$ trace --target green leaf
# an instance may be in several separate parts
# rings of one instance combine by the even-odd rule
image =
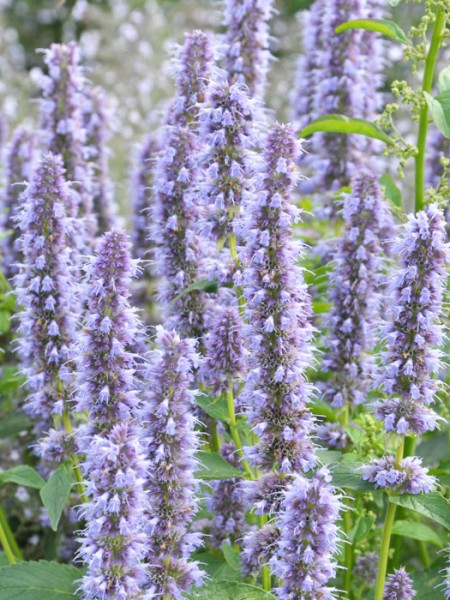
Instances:
[[[412,44],[404,32],[395,22],[384,19],[359,19],[350,21],[342,24],[335,29],[338,34],[348,30],[359,29],[376,32],[396,40],[403,44],[407,45]]]
[[[387,0],[390,5],[394,7],[398,6],[400,3],[404,1],[405,0]]]
[[[62,463],[41,489],[40,494],[43,504],[47,511],[51,524],[52,529],[56,531],[64,507],[66,503],[72,487],[73,479],[71,465],[67,463]]]
[[[345,461],[336,465],[332,470],[332,484],[338,487],[360,491],[367,491],[373,489],[370,483],[361,479],[363,462],[355,462]]]
[[[226,400],[222,398],[213,398],[212,396],[204,395],[200,395],[196,397],[196,402],[199,407],[210,416],[215,419],[225,422],[228,422],[228,409]]]
[[[393,526],[392,533],[398,535],[421,541],[433,543],[439,547],[443,547],[444,544],[437,532],[427,525],[415,521],[397,520]]]
[[[198,552],[193,555],[194,559],[199,562],[200,568],[208,574],[212,578],[216,580],[233,580],[236,576],[236,572],[232,569],[229,566],[223,559],[213,555],[208,552]]]
[[[238,578],[240,577],[241,569],[240,556],[239,552],[234,549],[228,542],[224,542],[221,547],[224,555],[225,560],[229,567],[237,574]]]
[[[446,91],[433,98],[428,92],[424,92],[424,95],[434,122],[440,131],[446,138],[450,138],[450,91]]]
[[[27,487],[38,489],[41,489],[45,483],[44,479],[37,473],[35,469],[27,465],[21,465],[7,470],[0,473],[0,485],[7,483],[13,483]]]
[[[397,208],[402,208],[402,194],[400,190],[397,186],[392,176],[387,173],[380,178],[380,182],[384,190],[386,196]]]
[[[431,492],[433,493],[416,495],[406,494],[398,496],[390,496],[390,502],[414,511],[422,515],[443,525],[446,529],[450,530],[450,502],[438,492]]]
[[[201,279],[194,282],[187,287],[171,301],[174,302],[183,296],[193,291],[204,291],[208,293],[216,293],[218,290],[218,284],[217,280]]]
[[[366,436],[365,432],[360,427],[353,425],[344,425],[343,428],[350,438],[355,447],[355,448],[359,449],[360,445],[364,440]]]
[[[32,562],[23,562],[0,568],[0,600],[66,600],[70,598],[77,598],[75,593],[83,572],[74,567],[53,562],[41,561]]]
[[[349,539],[354,545],[366,538],[371,528],[375,521],[375,517],[359,517],[356,522],[354,527],[349,533]]]
[[[198,451],[196,457],[200,464],[199,464],[195,473],[195,478],[203,480],[213,480],[234,478],[239,477],[243,477],[244,473],[234,467],[219,454],[215,452]]]
[[[442,94],[445,92],[450,91],[450,66],[448,66],[442,70],[439,74],[438,80],[439,84],[438,83],[439,89],[439,93]]]
[[[315,119],[301,131],[301,137],[306,137],[318,132],[350,134],[355,134],[381,140],[387,144],[393,144],[391,139],[379,126],[372,122],[356,118],[350,118],[343,115],[335,114],[331,114]]]
[[[26,417],[22,412],[7,413],[0,421],[0,439],[4,439],[17,436],[20,433],[30,428],[32,424],[31,420]]]
[[[442,589],[438,587],[443,581],[443,571],[446,566],[446,557],[442,557],[434,562],[432,566],[428,569],[423,571],[413,571],[410,573],[412,577],[414,586],[416,593],[414,600],[442,600]]]
[[[10,318],[11,320],[11,315],[9,311],[0,310],[0,334],[4,334],[8,332],[10,329],[11,323]]]
[[[324,400],[320,398],[315,398],[313,403],[310,406],[311,410],[313,414],[322,416],[326,417],[329,421],[336,421],[336,411],[331,407],[329,403]]]
[[[198,590],[193,591],[185,597],[191,600],[274,600],[275,596],[268,592],[266,592],[261,588],[248,584],[235,581],[215,581],[213,580],[208,582]]]
[[[316,452],[318,458],[320,462],[325,465],[336,464],[342,462],[344,456],[341,452],[334,450],[318,449]]]

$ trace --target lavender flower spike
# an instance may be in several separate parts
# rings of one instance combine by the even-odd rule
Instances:
[[[24,189],[24,184],[29,181],[32,169],[34,146],[34,134],[22,127],[18,127],[15,131],[5,159],[6,167],[5,188],[3,192],[2,206],[4,213],[1,217],[2,221],[2,230],[12,230],[11,234],[2,241],[3,267],[4,274],[8,279],[17,273],[17,264],[20,260],[20,253],[18,249],[18,231],[14,230],[16,226],[17,218],[21,205],[22,193]]]
[[[194,431],[195,420],[192,413],[193,393],[190,389],[193,383],[192,369],[198,366],[199,357],[196,352],[194,339],[181,339],[176,332],[157,326],[157,349],[152,354],[145,378],[152,386],[145,396],[141,419],[146,429],[145,440],[147,457],[150,467],[147,483],[147,489],[151,500],[147,514],[148,521],[147,528],[150,546],[147,557],[150,597],[181,599],[192,584],[201,584],[202,574],[196,563],[189,560],[189,554],[201,544],[199,534],[189,533],[188,528],[197,507],[196,491],[198,486],[193,475],[196,463],[194,455],[199,445],[198,434]]]
[[[384,328],[384,336],[388,349],[381,355],[382,367],[379,373],[378,382],[383,392],[397,396],[376,404],[377,415],[384,423],[386,429],[402,435],[413,434],[419,435],[436,427],[438,418],[428,405],[432,402],[439,382],[432,376],[439,371],[441,364],[441,352],[437,349],[442,343],[443,333],[440,319],[443,291],[446,279],[446,264],[449,254],[446,242],[445,222],[441,211],[434,205],[429,205],[415,216],[410,216],[402,238],[398,244],[397,251],[401,258],[401,268],[391,282],[389,294],[392,299],[391,319]]]
[[[274,572],[283,582],[276,592],[279,600],[288,600],[293,598],[331,600],[337,597],[337,590],[327,586],[328,581],[335,577],[337,566],[334,556],[338,550],[338,529],[336,525],[342,505],[339,496],[335,494],[330,484],[331,478],[329,471],[325,468],[321,468],[314,475],[312,480],[298,474],[287,492],[279,520],[279,526],[281,532],[277,554],[272,560]]]
[[[138,324],[135,315],[128,302],[130,281],[134,270],[134,264],[130,256],[130,245],[124,232],[113,230],[100,239],[97,255],[90,266],[86,283],[87,310],[80,347],[78,411],[88,413],[89,421],[77,437],[81,450],[86,456],[83,470],[87,483],[88,504],[82,507],[82,515],[86,524],[81,540],[79,555],[87,566],[87,572],[82,581],[81,588],[86,599],[121,600],[140,598],[145,580],[145,569],[143,562],[148,548],[144,531],[144,516],[147,500],[144,491],[145,476],[148,467],[141,446],[142,432],[135,421],[138,401],[134,382],[135,366],[130,348],[135,340]]]
[[[389,575],[386,582],[383,596],[384,600],[411,600],[416,596],[416,592],[413,587],[413,583],[411,578],[403,567],[401,567]]]
[[[198,217],[198,206],[196,197],[192,192],[192,184],[195,179],[197,167],[195,157],[200,144],[195,131],[199,109],[199,103],[203,98],[208,79],[212,53],[209,37],[200,31],[186,35],[186,41],[175,63],[177,75],[177,95],[171,107],[166,132],[166,142],[161,151],[155,171],[155,205],[152,212],[153,227],[150,232],[156,248],[156,269],[162,280],[160,296],[165,308],[165,317],[170,319],[167,326],[174,327],[183,335],[198,337],[201,333],[204,308],[201,294],[197,292],[179,295],[198,278],[199,240],[194,230]]]
[[[375,488],[382,488],[395,491],[400,494],[406,493],[413,494],[427,493],[433,491],[436,486],[436,478],[432,476],[428,475],[428,469],[421,466],[421,459],[417,457],[407,457],[401,460],[399,464],[396,464],[395,457],[389,455],[382,458],[373,459],[372,461],[363,467],[363,474],[362,479],[373,483]]]
[[[226,47],[224,61],[224,66],[227,71],[230,83],[238,82],[246,86],[251,96],[262,99],[265,89],[270,54],[269,49],[269,27],[268,22],[274,10],[272,0],[226,0],[225,7],[225,25],[227,29],[225,40]]]
[[[69,409],[73,383],[73,373],[71,363],[77,316],[79,312],[73,269],[70,259],[71,252],[66,242],[70,225],[65,213],[68,190],[63,178],[64,171],[59,157],[49,154],[45,154],[34,171],[23,197],[23,207],[18,217],[20,230],[20,249],[23,254],[24,262],[14,280],[19,305],[24,306],[19,315],[19,349],[29,392],[24,408],[26,413],[35,421],[37,431],[41,434],[53,426],[53,415],[59,415]]]
[[[324,369],[331,374],[331,379],[326,385],[324,396],[333,406],[353,405],[359,404],[365,400],[370,376],[374,366],[370,361],[367,352],[373,348],[374,340],[371,331],[379,313],[380,300],[379,287],[381,280],[382,234],[385,229],[393,226],[393,218],[384,200],[375,176],[368,173],[363,173],[354,178],[351,193],[344,199],[343,212],[345,228],[334,255],[335,266],[330,278],[331,287],[330,298],[333,305],[327,321],[329,333],[324,345],[329,349],[323,358]]]

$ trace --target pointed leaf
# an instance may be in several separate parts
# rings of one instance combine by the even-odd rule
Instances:
[[[275,600],[275,596],[268,592],[266,592],[261,588],[248,584],[237,581],[213,581],[208,582],[198,590],[193,591],[185,597],[191,600]]]
[[[364,463],[358,462],[343,461],[332,468],[332,482],[336,487],[350,489],[360,491],[367,491],[373,489],[370,483],[361,479],[362,473],[362,467]]]
[[[82,576],[82,571],[74,567],[53,562],[41,561],[23,562],[0,568],[0,600],[67,600],[71,598],[77,598],[76,593],[78,582]]]
[[[73,481],[73,477],[70,464],[62,463],[41,489],[40,494],[44,506],[47,510],[53,531],[56,531],[64,507],[70,493]]]
[[[32,424],[31,420],[22,412],[14,412],[6,414],[1,420],[0,423],[0,439],[6,439],[4,438],[14,437],[20,433],[30,428]]]
[[[21,465],[2,472],[0,472],[0,485],[7,483],[15,483],[15,484],[36,489],[41,489],[45,483],[44,479],[37,473],[35,469],[27,465]]]
[[[217,280],[201,279],[194,282],[187,287],[179,294],[174,298],[172,302],[176,301],[183,296],[193,291],[204,291],[208,293],[216,293],[218,290],[218,284]]]
[[[318,132],[352,134],[362,135],[368,137],[380,140],[388,144],[393,143],[390,137],[376,124],[362,119],[354,118],[350,118],[343,115],[335,114],[331,114],[315,119],[301,131],[301,137],[306,137]]]
[[[401,208],[402,206],[402,195],[401,191],[397,186],[392,176],[387,173],[380,178],[380,182],[384,190],[386,196],[396,207]]]
[[[442,70],[439,74],[439,79],[438,77],[439,85],[439,93],[442,94],[445,92],[450,91],[450,66],[448,66]]]
[[[446,91],[436,97],[433,97],[425,91],[424,95],[434,122],[440,131],[446,138],[450,138],[450,91]]]
[[[399,535],[413,539],[433,543],[439,547],[443,547],[443,542],[437,532],[427,525],[415,521],[399,520],[394,523],[392,531],[393,534]]]
[[[198,451],[196,457],[200,463],[195,473],[196,479],[209,480],[228,479],[230,478],[243,477],[244,473],[234,467],[219,454],[215,452]]]
[[[359,29],[376,32],[396,40],[403,44],[407,45],[412,44],[404,32],[395,22],[384,19],[359,19],[350,21],[342,24],[335,29],[338,34],[348,30]]]
[[[398,496],[390,496],[390,502],[419,513],[426,517],[439,523],[450,530],[450,502],[438,492],[431,492],[433,493],[416,495],[406,494]]]
[[[196,402],[199,407],[210,416],[215,419],[225,422],[228,422],[228,412],[227,403],[225,399],[221,398],[215,398],[211,396],[207,395],[200,395],[196,397]]]
[[[228,542],[223,542],[221,547],[224,555],[225,560],[229,567],[236,573],[238,578],[240,577],[241,569],[240,556],[239,552],[232,547]]]

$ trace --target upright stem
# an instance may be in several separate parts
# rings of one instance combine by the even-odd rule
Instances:
[[[234,400],[234,396],[233,391],[231,387],[229,387],[226,394],[227,398],[228,413],[229,419],[230,430],[235,446],[240,458],[245,471],[250,478],[253,479],[253,473],[251,468],[248,462],[244,458],[243,450],[239,432],[237,425],[235,413]]]
[[[354,553],[353,545],[350,543],[345,543],[345,564],[344,585],[344,589],[350,599],[351,596],[351,588],[353,571]],[[352,528],[352,524],[349,510],[345,510],[343,515],[344,527],[345,533],[348,535]]]
[[[77,456],[70,455],[70,459],[72,463],[75,477],[77,484],[77,489],[81,499],[83,503],[87,503],[88,499],[86,495],[84,479],[79,464]],[[69,435],[73,435],[73,430],[72,425],[68,411],[64,409],[63,416],[63,424],[66,431]]]
[[[5,530],[2,523],[0,523],[0,543],[3,548],[9,564],[16,564],[17,560],[12,549]]]
[[[425,171],[425,161],[426,145],[428,125],[428,106],[426,101],[420,112],[418,137],[417,146],[417,154],[415,158],[415,208],[416,212],[422,209],[424,205]],[[426,60],[423,78],[422,91],[430,93],[432,86],[435,67],[443,30],[445,26],[445,16],[442,8],[437,8],[436,17],[429,49]]]
[[[0,526],[3,530],[7,538],[9,545],[15,556],[18,560],[22,561],[23,557],[20,549],[15,539],[10,527],[6,516],[2,506],[0,504]]]

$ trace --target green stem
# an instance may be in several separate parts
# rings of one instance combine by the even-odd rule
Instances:
[[[354,549],[352,543],[345,543],[345,569],[344,580],[344,589],[347,593],[348,597],[351,598],[351,589],[353,569],[354,555]],[[349,510],[345,510],[343,514],[344,528],[345,533],[348,535],[352,528],[352,524]]]
[[[389,556],[390,542],[393,524],[395,519],[396,505],[389,502],[388,505],[383,531],[382,538],[377,580],[374,600],[383,600],[385,581],[387,570],[387,565]]]
[[[9,564],[16,564],[17,560],[12,549],[7,535],[2,523],[0,523],[0,543],[3,548],[7,558]]]
[[[262,586],[264,590],[270,592],[272,587],[271,574],[269,565],[264,565],[261,570],[261,574]],[[258,524],[260,529],[266,525],[267,521],[267,515],[260,515],[258,518]]]
[[[73,470],[77,484],[77,489],[81,499],[83,503],[87,503],[88,499],[85,491],[85,487],[84,480],[78,460],[77,456],[71,455],[70,458],[73,466]],[[63,415],[63,424],[66,431],[70,436],[73,435],[73,431],[71,422],[69,414],[67,410],[64,410]]]
[[[235,263],[236,267],[240,268],[240,264],[239,257],[237,250],[237,243],[236,236],[234,233],[229,236],[228,241],[231,256]],[[238,303],[239,313],[244,320],[245,300],[242,289],[240,286],[235,286],[235,291]]]
[[[8,540],[9,545],[13,552],[16,558],[21,561],[23,560],[23,556],[10,527],[6,516],[2,506],[0,504],[0,526],[3,530]]]
[[[244,469],[250,478],[253,479],[253,473],[251,468],[248,462],[244,458],[243,450],[239,432],[237,425],[235,412],[233,388],[229,387],[226,394],[227,400],[228,412],[230,431],[232,437],[237,451],[241,460]]]
[[[428,106],[425,101],[420,113],[417,147],[417,153],[415,159],[415,211],[423,210],[424,202],[425,176],[425,161],[426,145],[428,125]],[[429,50],[426,59],[422,87],[422,91],[429,93],[431,92],[435,67],[438,53],[442,37],[442,33],[445,26],[445,15],[442,8],[437,8],[436,16]]]

